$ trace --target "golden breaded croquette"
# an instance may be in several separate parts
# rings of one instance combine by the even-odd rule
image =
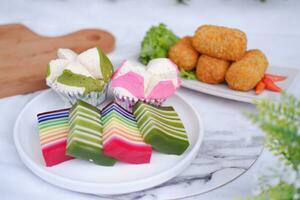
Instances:
[[[208,25],[203,25],[198,28],[193,36],[192,43],[195,49],[199,51],[201,54],[205,54],[214,57],[230,61],[236,61],[242,58],[246,51],[247,47],[247,38],[245,33],[237,29],[229,28],[220,26]]]
[[[187,46],[192,46],[192,36],[186,36],[177,41],[177,43],[184,44],[189,45]]]
[[[256,85],[263,77],[266,70],[268,66],[268,61],[264,53],[257,49],[253,50],[251,50],[247,51],[244,57],[240,60],[231,64],[231,65],[228,70],[225,77],[226,81],[231,89],[242,91],[247,91],[253,89]]]
[[[199,55],[199,53],[193,48],[192,43],[192,37],[188,36],[186,36],[178,41],[178,42],[169,49],[168,56],[177,66],[189,71],[189,70],[193,70],[196,66]]]
[[[225,75],[228,68],[231,62],[212,57],[205,55],[201,55],[198,61],[196,69],[196,73],[197,79],[203,82],[211,84],[217,84],[223,82],[225,79]]]

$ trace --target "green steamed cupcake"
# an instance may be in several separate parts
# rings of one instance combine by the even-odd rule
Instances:
[[[63,99],[72,104],[73,104],[79,99],[96,106],[100,105],[104,101],[106,97],[107,87],[113,73],[113,68],[112,64],[108,58],[103,52],[100,48],[91,48],[78,55],[70,49],[59,49],[57,55],[58,53],[58,58],[49,62],[47,69],[46,78],[47,85],[57,92]]]

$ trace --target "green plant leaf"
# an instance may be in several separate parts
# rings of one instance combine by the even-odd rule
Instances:
[[[141,49],[139,57],[139,59],[143,64],[147,64],[151,59],[158,58],[162,58],[167,57],[167,55],[169,48],[177,42],[179,38],[170,30],[162,23],[157,26],[152,26],[147,32],[141,44]]]

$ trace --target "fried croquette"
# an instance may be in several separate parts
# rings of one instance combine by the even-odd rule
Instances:
[[[188,70],[193,70],[196,66],[199,55],[199,53],[193,48],[192,43],[192,37],[188,36],[186,36],[180,40],[174,45],[171,47],[168,53],[168,57],[178,66],[184,69],[185,70],[190,71]]]
[[[225,75],[228,68],[231,62],[212,57],[205,55],[201,55],[199,59],[197,64],[196,73],[197,79],[203,82],[211,84],[217,84],[223,82],[225,79]]]
[[[192,39],[192,43],[195,49],[199,51],[202,54],[204,54],[221,59],[231,61],[236,61],[242,58],[246,51],[247,45],[247,38],[245,33],[237,29],[229,28],[220,26],[208,25],[203,25],[198,28],[195,33]]]
[[[247,51],[244,57],[240,60],[231,64],[231,65],[228,70],[225,77],[226,81],[231,89],[242,91],[247,91],[253,89],[256,85],[263,77],[266,70],[268,66],[268,61],[265,55],[260,50],[254,49],[256,50],[251,50]]]
[[[179,42],[176,43],[181,44],[185,44],[189,46],[192,46],[192,36],[186,36],[184,37],[177,41]]]

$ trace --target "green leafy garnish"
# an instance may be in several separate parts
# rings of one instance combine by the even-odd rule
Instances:
[[[177,42],[179,38],[174,34],[171,30],[167,29],[166,25],[161,23],[157,26],[152,26],[147,32],[141,44],[141,51],[139,57],[139,59],[143,64],[147,64],[151,59],[158,58],[162,58],[167,57],[167,55],[169,48]]]
[[[190,80],[197,80],[196,75],[194,70],[190,71],[187,71],[182,68],[180,68],[180,71],[179,76],[182,78]]]

